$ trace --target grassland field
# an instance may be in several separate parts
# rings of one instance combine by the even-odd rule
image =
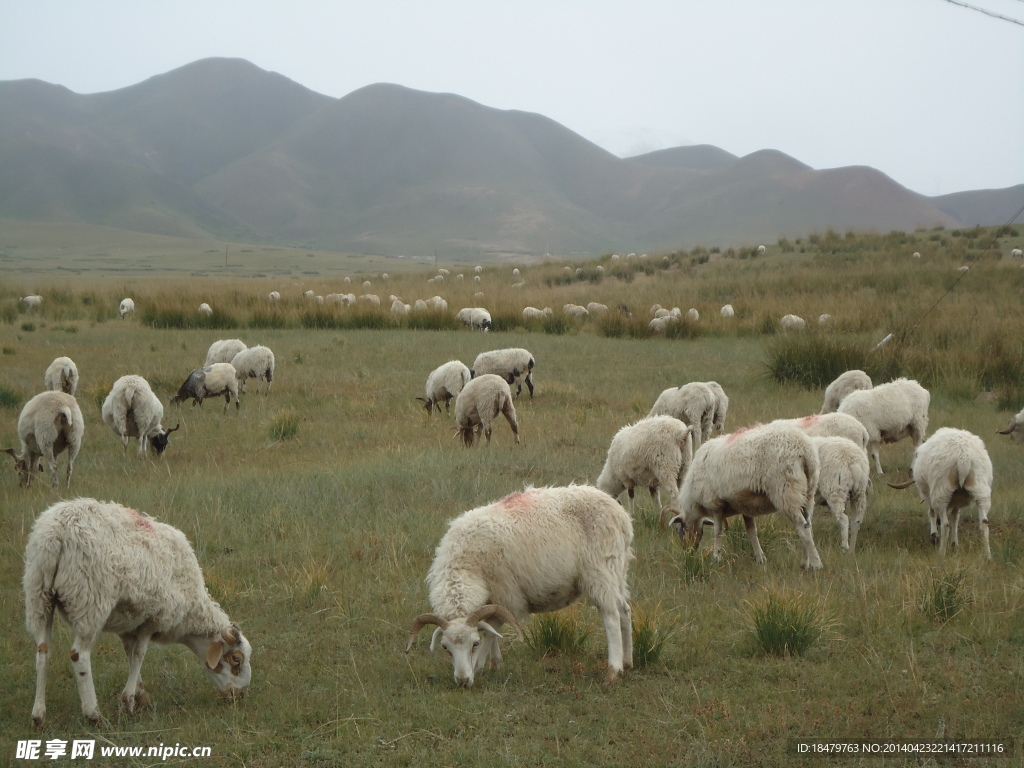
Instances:
[[[348,327],[341,307],[329,323],[300,298],[302,291],[343,292],[342,274],[252,278],[155,273],[106,276],[13,270],[0,271],[0,448],[17,447],[17,415],[54,357],[65,354],[77,361],[86,434],[69,490],[51,488],[46,475],[22,489],[7,456],[0,472],[0,700],[0,759],[14,766],[18,739],[96,739],[99,746],[210,745],[213,757],[176,762],[196,766],[661,766],[823,765],[825,758],[793,755],[790,739],[1016,739],[1014,758],[971,761],[971,765],[1021,765],[1024,706],[1024,448],[996,433],[1023,404],[1022,271],[1008,256],[1023,238],[1003,235],[987,250],[984,230],[973,237],[945,232],[869,238],[832,235],[772,246],[763,258],[744,251],[651,255],[646,263],[590,262],[570,278],[559,263],[522,266],[525,287],[512,289],[511,265],[485,267],[480,284],[426,285],[427,268],[396,273],[385,284],[373,268],[351,274],[407,301],[443,294],[453,311],[476,303],[490,308],[500,330],[485,334],[437,322],[438,330],[418,329],[381,311],[378,327]],[[690,381],[718,380],[732,399],[726,429],[819,411],[823,386],[774,374],[779,360],[851,350],[869,364],[873,345],[893,332],[881,369],[918,377],[932,392],[929,433],[944,425],[968,429],[982,436],[993,459],[992,561],[983,560],[973,507],[960,521],[960,548],[939,559],[915,490],[894,491],[883,481],[905,478],[912,454],[909,440],[882,448],[886,478],[875,478],[855,556],[841,553],[833,517],[819,507],[813,529],[825,570],[801,573],[798,538],[787,522],[772,515],[758,522],[768,565],[754,564],[742,526],[732,525],[723,563],[685,550],[657,522],[658,509],[646,493],[638,493],[631,585],[635,621],[654,628],[663,643],[659,654],[611,688],[602,683],[606,644],[597,611],[585,605],[564,610],[561,621],[590,631],[583,651],[542,655],[533,642],[505,641],[503,668],[480,676],[469,691],[454,686],[447,656],[428,653],[428,631],[411,654],[403,654],[410,621],[429,608],[424,577],[449,519],[524,487],[594,482],[614,432],[645,415],[661,390]],[[223,704],[186,648],[151,646],[143,672],[154,706],[130,717],[116,707],[128,668],[118,638],[106,634],[93,652],[93,673],[107,728],[83,720],[68,658],[68,628],[55,629],[45,732],[30,730],[35,653],[24,627],[21,581],[25,540],[35,517],[53,502],[78,495],[119,501],[182,529],[195,546],[210,592],[243,627],[254,647],[252,688],[243,702]],[[164,426],[180,425],[162,459],[139,458],[102,424],[99,407],[117,376],[145,375],[165,404],[215,339],[236,337],[273,348],[278,365],[270,395],[244,394],[239,411],[213,399],[198,407],[165,405]],[[450,415],[428,417],[417,401],[429,370],[452,358],[471,364],[477,352],[508,346],[529,348],[536,358],[536,396],[515,401],[523,443],[517,447],[502,420],[490,445],[464,449],[454,438]],[[810,607],[824,631],[803,655],[768,656],[751,636],[752,614],[771,595]],[[593,302],[630,305],[636,319],[531,325],[514,320],[522,307]],[[648,308],[654,303],[700,310],[701,322],[668,338],[647,335]],[[903,758],[844,758],[842,765],[943,765],[961,761]],[[777,319],[789,311],[813,321],[799,339],[777,333]],[[214,328],[192,313],[201,300],[222,311]],[[275,287],[287,295],[268,323],[263,301]],[[185,316],[184,327],[154,328],[144,318]],[[16,299],[29,292],[44,295],[43,307],[27,311]],[[118,301],[130,294],[137,314],[117,320]],[[154,765],[153,758],[119,758],[108,765]],[[717,314],[726,301],[738,312],[729,323]],[[827,311],[834,321],[821,329],[815,319]]]

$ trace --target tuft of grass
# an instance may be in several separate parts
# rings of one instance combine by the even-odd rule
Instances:
[[[804,655],[825,633],[826,623],[817,604],[805,595],[793,592],[780,592],[770,589],[762,600],[747,602],[747,617],[750,623],[750,633],[758,650],[767,655],[779,657]]]
[[[21,393],[0,383],[0,409],[10,409],[19,407],[26,399]]]
[[[31,322],[23,322],[21,325],[21,330],[27,332],[32,332],[36,330],[35,324]]]
[[[671,631],[662,628],[660,605],[650,609],[645,609],[633,605],[632,616],[633,665],[637,669],[641,669],[656,663],[660,660]]]
[[[706,581],[710,576],[721,568],[721,562],[716,560],[712,553],[712,547],[706,546],[696,549],[684,546],[680,548],[681,556],[676,562],[679,573],[687,583],[696,583]]]
[[[967,573],[960,568],[952,572],[933,578],[926,587],[920,607],[921,611],[932,620],[947,623],[962,613],[973,601]]]
[[[278,414],[271,423],[268,432],[271,440],[278,442],[294,439],[297,435],[300,420],[297,414],[292,411],[285,411]]]
[[[904,374],[904,367],[901,360],[892,352],[885,349],[875,352],[870,346],[837,336],[811,332],[778,334],[766,347],[765,369],[769,377],[780,383],[798,385],[809,389],[823,388],[847,370],[859,369],[867,372],[873,381],[888,381]]]
[[[2,347],[2,354],[6,356],[12,356],[16,354],[15,348],[7,346]]]
[[[578,655],[584,651],[592,631],[582,620],[578,605],[567,610],[536,615],[532,624],[525,633],[527,646],[538,656]]]

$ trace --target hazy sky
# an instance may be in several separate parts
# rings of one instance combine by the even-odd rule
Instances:
[[[1024,27],[940,0],[525,0],[486,1],[320,0],[0,0],[0,80],[37,78],[84,94],[119,89],[207,56],[241,57],[326,95],[339,97],[370,83],[389,82],[428,91],[457,93],[492,107],[539,112],[622,156],[685,143],[708,143],[740,156],[764,148],[778,149],[816,168],[868,164],[923,195],[1024,184]],[[1024,22],[1024,0],[971,0],[971,4]]]

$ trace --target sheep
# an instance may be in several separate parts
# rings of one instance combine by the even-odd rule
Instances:
[[[535,365],[535,360],[533,354],[524,348],[508,348],[479,353],[470,370],[471,378],[484,374],[496,374],[506,379],[510,373],[517,384],[516,397],[522,393],[522,382],[525,381],[532,399],[534,392],[534,384],[532,375]]]
[[[806,321],[801,317],[791,314],[787,314],[782,317],[780,323],[780,327],[783,332],[788,332],[793,331],[804,330],[806,326]]]
[[[1011,257],[1018,259],[1024,257],[1024,252],[1020,248],[1016,248],[1011,251]]]
[[[66,483],[69,489],[74,463],[79,451],[84,433],[84,421],[78,404],[74,397],[64,392],[56,391],[46,391],[31,398],[20,413],[17,427],[21,445],[20,454],[9,448],[4,451],[13,457],[22,487],[30,487],[33,472],[42,470],[42,459],[48,464],[52,487],[57,488],[57,457],[66,450],[68,455]]]
[[[477,291],[472,295],[473,301],[482,302],[485,298],[485,293]]]
[[[114,632],[120,637],[129,662],[128,679],[120,698],[130,715],[137,706],[148,706],[151,700],[142,683],[141,668],[150,640],[163,644],[182,643],[204,663],[204,671],[224,698],[244,697],[251,680],[251,644],[207,592],[200,566],[190,543],[180,530],[117,503],[81,498],[54,504],[38,515],[27,541],[23,582],[27,630],[35,642],[36,690],[31,719],[36,728],[42,728],[46,716],[45,689],[55,609],[74,632],[71,659],[84,716],[97,725],[105,723],[98,707],[91,667],[91,649],[102,632]]]
[[[1003,429],[996,431],[999,434],[1009,435],[1013,441],[1018,441],[1024,439],[1024,409],[1016,414],[1011,422]]]
[[[407,316],[409,313],[409,306],[396,298],[391,305],[390,312],[397,317]]]
[[[437,312],[446,312],[448,309],[448,302],[440,296],[434,295],[428,302],[428,307]]]
[[[838,411],[855,417],[865,426],[869,435],[868,450],[873,457],[878,475],[884,474],[880,464],[879,447],[884,442],[896,442],[909,435],[917,448],[924,442],[927,429],[930,394],[917,381],[900,378],[895,381],[879,385],[869,390],[856,390],[847,395],[840,403]]]
[[[778,420],[772,423],[787,423],[795,425],[811,437],[842,437],[854,443],[866,454],[869,437],[868,431],[860,421],[852,416],[844,413],[832,413],[828,414],[818,414],[799,418]]]
[[[603,266],[599,265],[595,268],[596,273],[600,275],[603,275],[604,271],[605,271]]]
[[[267,395],[272,387],[275,364],[274,354],[269,348],[261,345],[257,345],[241,351],[231,360],[231,364],[235,370],[236,377],[240,383],[241,392],[245,394],[247,378],[255,378],[258,382],[258,393],[262,393],[263,380],[267,382]]]
[[[481,279],[480,275],[474,275],[473,280],[474,284],[479,285],[481,284]]]
[[[655,318],[649,322],[648,327],[651,332],[657,334],[664,334],[669,325],[679,322],[677,318],[671,315],[666,315],[666,316]]]
[[[347,276],[343,279],[343,283],[347,285],[352,283],[351,278],[351,277]]]
[[[766,252],[766,247],[763,245],[759,245],[757,248],[757,254],[760,255],[764,255]]]
[[[633,524],[624,509],[605,493],[588,485],[526,490],[464,513],[451,522],[436,551],[426,578],[433,612],[416,617],[411,627],[406,652],[410,651],[424,625],[436,625],[430,647],[432,651],[439,644],[451,655],[456,685],[470,687],[491,661],[496,669],[502,659],[498,642],[502,623],[509,622],[522,639],[523,635],[519,620],[529,614],[556,611],[584,596],[602,615],[609,650],[605,683],[615,683],[632,665],[632,637],[627,574],[632,555]]]
[[[320,295],[316,295],[315,298],[315,303],[319,305],[323,305],[325,303],[325,299],[324,296]]]
[[[372,285],[371,281],[367,280],[366,280],[362,283],[362,287],[365,291],[365,289],[369,289],[373,286]]]
[[[563,313],[575,318],[585,318],[589,313],[585,307],[571,303],[563,305],[562,309]]]
[[[482,271],[482,266],[478,265],[474,267],[474,272],[479,275]]]
[[[212,343],[208,350],[204,365],[211,365],[215,363],[230,363],[237,354],[247,348],[247,344],[239,339],[221,339]]]
[[[268,301],[272,303],[275,302],[280,302],[281,298],[281,295],[279,291],[271,291],[268,295]]]
[[[541,310],[531,306],[526,306],[521,313],[524,320],[542,320],[553,315],[552,309],[548,308]]]
[[[861,370],[856,369],[846,371],[829,384],[825,391],[823,404],[819,414],[833,413],[837,411],[842,400],[851,392],[858,390],[870,390],[873,386],[870,376]]]
[[[456,315],[455,319],[470,327],[476,329],[478,328],[483,331],[489,331],[492,326],[491,316],[487,310],[478,307],[472,308],[462,308]]]
[[[206,316],[212,316],[213,312],[212,308],[209,304],[204,302],[200,304],[198,308],[198,312]]]
[[[450,412],[450,401],[458,396],[462,390],[472,377],[470,369],[463,363],[457,360],[452,360],[433,370],[427,377],[425,388],[426,398],[416,398],[424,403],[429,416],[435,408],[440,414],[440,402],[444,402],[445,412]]]
[[[815,500],[820,505],[827,505],[839,526],[841,550],[851,553],[855,551],[857,536],[866,512],[867,491],[870,483],[870,465],[864,449],[844,437],[812,437],[812,442],[818,453],[820,471]],[[846,510],[849,503],[850,515]]]
[[[423,311],[424,312],[428,310],[427,302],[421,299],[416,299],[413,305],[413,311],[419,312]]]
[[[381,278],[384,282],[389,280],[389,274],[385,272],[381,274]],[[447,271],[444,272],[447,273]]]
[[[704,383],[692,382],[676,388],[668,388],[661,393],[647,415],[648,417],[664,415],[673,417],[689,425],[698,427],[693,433],[694,452],[710,436],[718,403],[718,397],[713,388]],[[724,413],[721,421],[724,425]]]
[[[671,316],[675,318],[680,317],[680,314],[675,313],[668,309],[662,307],[657,309],[654,313],[654,318],[659,319]]]
[[[790,424],[770,424],[749,428],[707,441],[696,451],[677,499],[662,513],[672,515],[670,523],[682,540],[698,546],[703,534],[703,520],[710,518],[714,526],[713,555],[719,559],[722,554],[722,533],[725,518],[737,514],[742,515],[757,563],[768,562],[757,538],[755,516],[781,511],[791,520],[802,543],[801,568],[819,570],[822,564],[813,540],[811,523],[820,469],[818,455],[810,438],[799,429]]]
[[[988,517],[991,506],[992,464],[982,439],[968,431],[944,427],[939,429],[916,449],[911,472],[912,480],[899,484],[890,484],[892,488],[903,489],[916,482],[922,500],[929,505],[928,517],[932,542],[939,544],[939,555],[944,556],[951,528],[953,546],[958,547],[958,529],[960,510],[973,502],[977,504],[979,527],[986,559],[991,559]]]
[[[380,297],[374,294],[364,294],[357,297],[357,302],[363,302],[372,304],[379,307],[381,303]]]
[[[650,309],[650,313],[652,317],[658,317],[658,311],[663,309],[662,305],[657,303],[652,305]]]
[[[699,322],[700,316],[698,311],[694,308],[689,308],[686,314],[686,317],[689,322],[695,323]]]
[[[54,359],[48,367],[44,375],[44,389],[48,391],[61,391],[74,396],[77,390],[79,379],[78,369],[74,362],[69,357],[63,356]]]
[[[310,289],[311,290],[306,290],[303,294],[304,298],[309,299],[313,299],[315,295],[314,291]]]
[[[733,318],[735,315],[735,310],[731,304],[726,304],[721,307],[720,313],[721,317],[725,319]]]
[[[915,252],[911,255],[913,259],[921,259],[921,255],[920,252]]]
[[[520,443],[518,424],[509,385],[512,379],[511,373],[507,379],[494,374],[486,374],[470,379],[456,398],[455,417],[457,432],[465,446],[472,447],[474,440],[474,427],[478,437],[482,432],[486,437],[489,445],[492,431],[491,425],[500,413],[504,415],[510,426],[514,435],[516,445]]]
[[[207,397],[214,397],[224,394],[226,402],[225,407],[226,412],[233,396],[236,404],[236,409],[240,409],[240,402],[238,398],[238,387],[235,368],[229,363],[217,363],[193,370],[179,389],[177,393],[170,401],[172,405],[180,403],[191,396],[193,408],[197,402],[201,407],[203,400]]]
[[[133,299],[129,298],[124,298],[120,303],[118,311],[121,319],[125,319],[127,315],[135,312],[135,305]]]
[[[723,432],[729,406],[729,399],[724,390],[718,382],[714,381],[703,382],[715,394],[715,407],[712,419],[712,425],[715,431],[719,434]],[[706,439],[703,435],[701,439]]]
[[[525,281],[520,281],[515,283],[511,284],[511,288],[517,290],[521,289],[525,287]]]
[[[117,380],[102,405],[101,413],[104,423],[121,438],[126,454],[130,437],[138,438],[138,454],[142,456],[148,443],[158,456],[167,448],[169,434],[178,429],[180,425],[166,431],[162,425],[163,405],[153,392],[149,384],[143,377],[136,375],[125,375]]]
[[[19,298],[19,302],[25,305],[26,308],[31,309],[41,306],[43,299],[41,295],[31,295]]]
[[[438,272],[440,276],[446,277],[450,275],[450,270],[449,270],[445,268],[440,268],[439,267]]]
[[[652,416],[621,428],[612,439],[603,468],[595,483],[596,487],[617,499],[623,491],[627,491],[630,517],[634,515],[634,487],[646,485],[653,499],[657,494],[658,508],[662,509],[661,488],[671,489],[673,499],[678,493],[684,476],[693,456],[693,434],[699,430],[699,426],[689,426],[672,416]],[[665,523],[662,515],[661,526]]]

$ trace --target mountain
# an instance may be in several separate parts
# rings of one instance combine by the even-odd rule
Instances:
[[[338,99],[318,94],[284,77],[237,59],[206,59],[111,93],[80,95],[42,81],[0,81],[0,217],[34,221],[85,222],[161,234],[198,235],[355,252],[407,254],[445,253],[448,257],[533,256],[548,253],[596,253],[766,241],[832,228],[887,230],[1003,222],[1003,211],[1020,204],[1021,188],[927,198],[902,187],[878,171],[863,167],[817,170],[773,149],[738,157],[712,146],[677,147],[622,160],[541,114],[494,109],[453,94],[427,93],[389,84],[370,85]]]

